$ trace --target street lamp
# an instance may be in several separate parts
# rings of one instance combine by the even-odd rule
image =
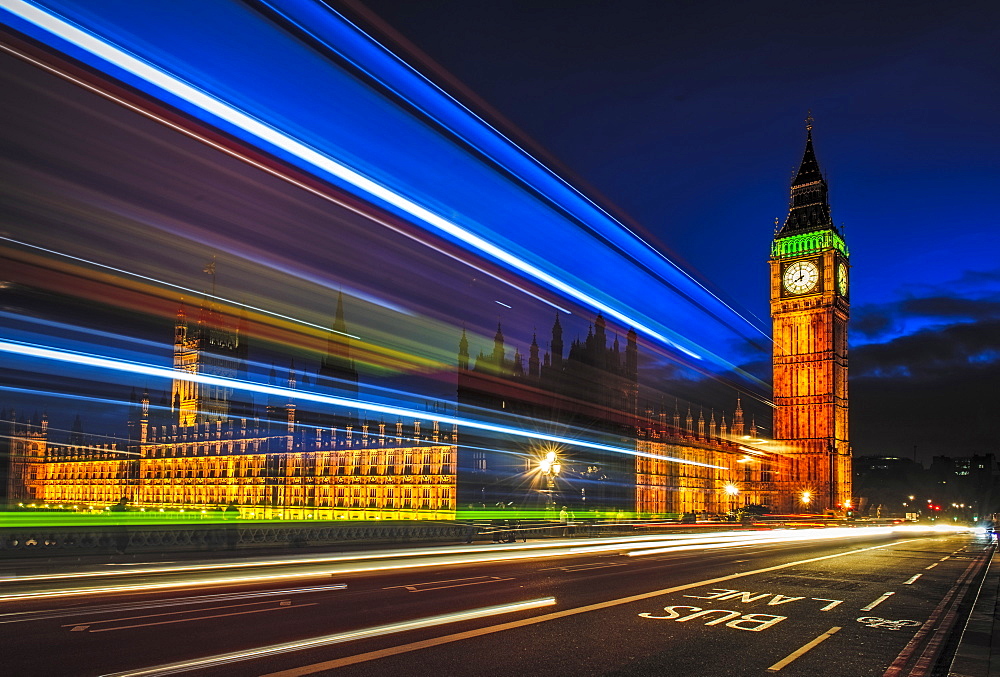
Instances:
[[[807,510],[812,498],[812,495],[810,491],[803,491],[801,495],[801,501]]]
[[[561,470],[561,464],[558,459],[555,451],[548,451],[545,457],[539,461],[538,466],[541,473],[550,476],[558,475]]]
[[[540,473],[546,477],[546,491],[548,495],[548,506],[553,506],[555,502],[554,498],[555,478],[560,472],[562,467],[555,450],[550,450],[546,454],[538,463],[538,469]]]
[[[729,498],[729,514],[736,514],[736,498],[739,493],[739,489],[737,485],[731,482],[729,482],[723,486],[723,491]]]

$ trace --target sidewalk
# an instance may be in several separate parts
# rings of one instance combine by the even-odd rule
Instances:
[[[1000,625],[998,601],[1000,597],[1000,559],[994,550],[992,558],[948,673],[948,677],[1000,677]]]

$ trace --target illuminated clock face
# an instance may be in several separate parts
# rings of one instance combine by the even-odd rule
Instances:
[[[813,290],[816,286],[819,279],[819,270],[815,262],[808,260],[801,260],[793,263],[785,268],[782,279],[784,288],[790,293],[795,294],[802,294]]]
[[[846,296],[848,289],[848,269],[846,263],[841,262],[838,267],[838,289],[841,296]]]

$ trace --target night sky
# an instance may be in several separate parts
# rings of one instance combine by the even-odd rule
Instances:
[[[769,334],[767,258],[776,220],[786,216],[790,180],[802,156],[807,110],[813,111],[817,156],[829,183],[833,217],[852,251],[851,436],[855,455],[955,456],[998,451],[996,415],[1000,401],[1000,225],[994,203],[998,192],[1000,11],[994,2],[939,3],[610,2],[343,0],[333,3],[409,61],[621,218]],[[336,289],[349,294],[351,328],[385,347],[430,361],[431,395],[453,397],[453,352],[461,325],[477,334],[473,352],[485,347],[499,316],[523,353],[535,327],[542,340],[555,312],[543,303],[531,306],[498,281],[455,266],[445,252],[414,246],[403,232],[384,231],[136,116],[6,57],[3,154],[8,215],[0,230],[19,239],[99,261],[124,253],[124,268],[172,283],[204,288],[203,263],[220,252],[220,293],[327,326]],[[728,384],[687,380],[664,389],[695,403],[731,405],[735,392]],[[289,349],[315,361],[323,334],[292,337],[275,333],[263,341],[272,356]],[[177,300],[163,298],[146,308],[142,340],[168,329]],[[765,382],[771,378],[766,343],[733,358]],[[4,312],[31,314],[38,299],[8,289]],[[94,306],[61,313],[65,322],[101,324]],[[567,340],[586,333],[590,310],[571,318]],[[750,404],[767,434],[766,406]],[[97,290],[78,289],[81,298],[101,298]],[[158,360],[167,361],[170,353],[158,344]]]
[[[996,453],[1000,399],[1000,218],[995,204],[1000,191],[1000,56],[1000,6],[992,2],[501,2],[367,0],[363,4],[562,166],[563,170],[653,237],[661,248],[689,264],[700,277],[768,325],[766,263],[775,219],[786,216],[789,181],[803,153],[805,112],[813,110],[817,155],[829,182],[833,217],[844,233],[852,254],[851,388],[852,442],[855,454],[917,455],[926,463],[936,454]],[[769,364],[753,366],[766,379]]]

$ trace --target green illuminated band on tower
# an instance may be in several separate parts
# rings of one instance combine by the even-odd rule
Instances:
[[[849,257],[848,249],[843,239],[834,230],[827,229],[782,237],[774,241],[772,247],[772,258],[781,258],[815,253],[825,249],[834,248],[841,252],[845,257]]]

